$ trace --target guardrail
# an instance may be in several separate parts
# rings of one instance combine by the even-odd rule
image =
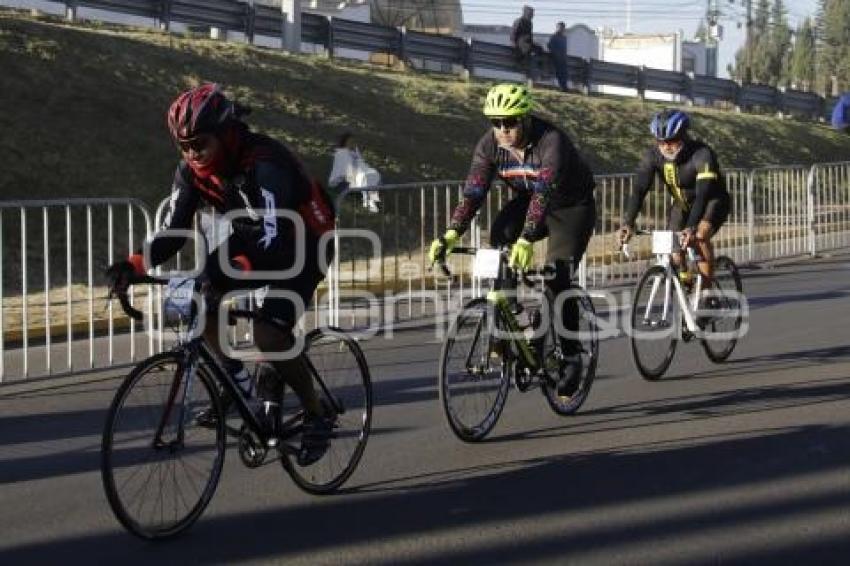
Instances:
[[[742,110],[761,109],[816,119],[825,119],[832,105],[817,94],[753,84],[740,85],[731,80],[569,56],[567,60],[569,80],[586,94],[605,86],[633,88],[641,98],[649,91],[679,96],[692,104],[709,104],[725,102]],[[405,62],[434,61],[448,64],[450,73],[458,66],[468,76],[475,76],[477,68],[524,74],[528,71],[517,64],[510,46],[412,31],[304,12],[301,19],[301,39],[303,44],[322,46],[331,57],[346,55],[340,49],[371,55],[381,54],[389,64],[394,57]],[[259,34],[283,39],[283,14],[276,8],[232,0],[50,0],[66,5],[66,13],[72,20],[80,6],[151,18],[167,30],[173,21],[242,32],[250,43]],[[538,69],[547,71],[549,76],[541,82],[551,82],[552,64],[547,52],[534,63]]]
[[[339,48],[344,48],[393,55],[403,59],[402,46],[402,39],[400,30],[396,28],[334,18],[330,19],[330,37],[328,41],[329,54],[332,58]]]

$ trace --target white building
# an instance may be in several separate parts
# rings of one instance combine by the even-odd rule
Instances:
[[[684,42],[682,32],[667,34],[633,34],[617,35],[607,30],[602,36],[600,42],[600,60],[671,71],[716,76],[716,48],[709,47],[703,42]],[[602,86],[599,91],[608,94],[636,96],[636,89],[610,86]],[[646,98],[669,101],[678,101],[678,96],[660,92],[646,91]]]

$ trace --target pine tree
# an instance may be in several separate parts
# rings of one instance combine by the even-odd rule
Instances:
[[[767,35],[769,45],[767,51],[767,83],[773,86],[782,85],[787,85],[788,81],[787,71],[790,52],[792,34],[788,24],[786,7],[783,0],[775,0],[771,10],[770,23],[770,28]]]
[[[816,46],[815,25],[811,18],[807,18],[804,22],[797,27],[788,66],[788,76],[790,83],[800,90],[811,90],[815,87],[816,67]]]
[[[756,70],[758,66],[756,53],[759,49],[758,46],[765,30],[767,26],[768,0],[760,0],[756,6],[754,19],[748,31],[748,41],[740,48],[736,51],[735,58],[734,68],[730,67],[729,72],[732,77],[744,83],[758,81],[757,77],[760,73]]]
[[[819,90],[826,94],[833,94],[833,89],[841,91],[850,89],[850,3],[846,0],[821,0],[818,13],[818,29],[817,80]]]
[[[751,30],[749,45],[744,47],[743,62],[748,71],[751,82],[764,84],[769,82],[770,72],[770,44],[771,40],[769,32],[770,18],[770,0],[759,0],[754,9],[753,24]]]

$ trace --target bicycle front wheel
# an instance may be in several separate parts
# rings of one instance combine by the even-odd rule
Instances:
[[[118,390],[109,410],[102,438],[101,459],[102,480],[109,503],[116,517],[127,530],[141,538],[154,539],[173,536],[187,529],[201,514],[214,494],[224,461],[225,447],[225,430],[221,406],[213,380],[202,366],[186,368],[186,358],[182,353],[168,352],[151,357],[135,367]],[[196,418],[204,410],[216,424],[211,427],[200,427]]]
[[[741,279],[736,264],[727,256],[718,256],[715,261],[714,282],[712,288],[706,291],[701,302],[702,309],[707,312],[702,316],[704,336],[702,344],[706,354],[712,362],[721,363],[727,360],[736,346],[743,320],[742,303],[743,291]]]
[[[365,357],[356,341],[340,330],[327,328],[313,330],[306,336],[305,355],[315,372],[315,379],[322,382],[314,384],[322,403],[337,410],[333,436],[326,452],[318,461],[306,466],[299,465],[291,453],[285,452],[281,460],[282,464],[297,485],[306,492],[319,495],[333,492],[346,482],[355,470],[363,454],[370,433],[372,409],[372,391],[370,375]],[[293,410],[300,411],[300,402],[292,395],[284,403],[284,417]],[[287,407],[291,402],[298,406]]]
[[[505,405],[509,387],[508,367],[499,348],[505,343],[495,338],[497,311],[484,299],[477,299],[468,303],[456,319],[444,341],[439,364],[439,391],[441,402],[448,425],[457,437],[466,442],[480,441],[493,429]]]
[[[671,364],[676,347],[679,330],[678,312],[674,286],[664,267],[657,265],[649,268],[644,274],[637,285],[631,311],[629,332],[634,363],[640,374],[647,380],[657,380],[664,374]]]
[[[558,358],[555,343],[559,333],[552,326],[544,339],[541,360],[550,378],[544,382],[542,389],[550,408],[558,415],[567,416],[576,413],[588,397],[595,375],[598,359],[598,331],[595,308],[589,295],[579,287],[575,287],[570,290],[570,296],[565,300],[573,301],[576,309],[578,326],[575,330],[566,330],[562,340],[562,346],[572,346],[561,354],[565,356],[579,356],[581,366],[581,375],[577,386],[571,394],[562,396],[557,393],[557,380],[564,369],[565,360]],[[551,302],[550,295],[547,290],[546,297]]]

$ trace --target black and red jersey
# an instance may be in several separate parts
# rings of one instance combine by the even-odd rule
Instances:
[[[482,204],[493,180],[499,179],[516,192],[527,194],[531,201],[526,216],[522,237],[532,242],[543,237],[543,221],[548,210],[586,204],[593,201],[594,178],[591,170],[583,160],[567,135],[560,129],[539,117],[532,115],[525,148],[515,151],[498,146],[492,130],[485,133],[476,145],[470,170],[465,185],[462,202],[454,210],[450,226],[461,234],[468,228],[471,221]]]
[[[190,229],[194,215],[203,202],[222,214],[234,211],[245,212],[231,222],[233,232],[240,240],[251,264],[266,269],[274,269],[280,258],[289,257],[294,240],[292,221],[277,216],[276,210],[290,210],[296,212],[305,222],[307,232],[317,237],[333,227],[333,211],[320,186],[309,177],[298,158],[283,145],[269,137],[251,132],[244,126],[239,128],[237,143],[227,143],[228,162],[225,168],[229,173],[225,175],[198,176],[184,160],[178,164],[174,177],[171,200],[161,229]],[[161,234],[155,236],[150,247],[150,261],[154,267],[173,256],[185,244],[186,238]]]

